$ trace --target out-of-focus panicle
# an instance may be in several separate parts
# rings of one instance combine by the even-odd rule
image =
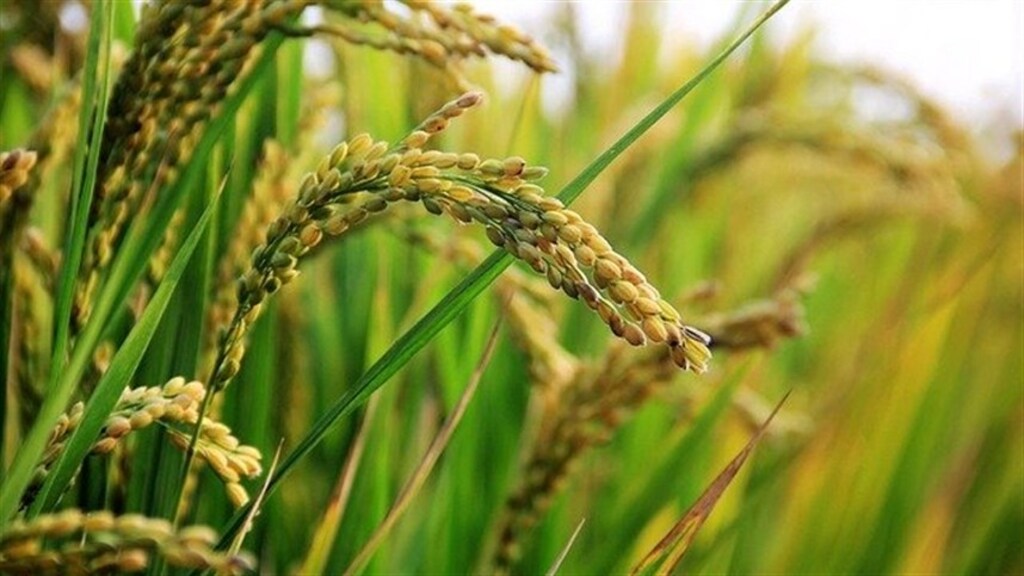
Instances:
[[[207,313],[207,335],[209,340],[203,350],[212,350],[215,330],[230,323],[235,304],[235,280],[245,269],[250,254],[262,241],[266,228],[280,214],[291,192],[286,181],[292,159],[280,144],[269,140],[265,145],[251,195],[246,200],[224,253],[217,266],[214,297]]]
[[[337,236],[396,202],[419,202],[430,214],[446,214],[460,223],[482,225],[493,242],[546,277],[551,286],[590,306],[616,335],[637,346],[649,342],[666,343],[677,366],[699,372],[705,371],[710,355],[707,336],[683,323],[679,314],[629,261],[615,252],[595,228],[532,182],[546,176],[547,169],[530,166],[520,157],[481,160],[477,155],[422,150],[432,135],[444,130],[450,121],[481,101],[480,93],[468,93],[442,107],[395,147],[364,134],[338,145],[300,185],[298,195],[268,228],[265,242],[254,250],[250,266],[239,279],[236,311],[220,337],[212,381],[217,388],[229,382],[239,370],[247,329],[258,316],[266,298],[299,275],[298,260],[327,236]]]
[[[520,556],[523,537],[539,520],[563,485],[574,463],[587,450],[607,443],[621,424],[650,398],[672,382],[678,374],[670,351],[663,348],[632,349],[617,341],[610,345],[601,358],[590,363],[582,363],[554,400],[543,402],[538,434],[532,440],[519,483],[507,501],[497,529],[497,542],[492,559],[492,567],[497,574],[510,572]],[[711,334],[711,346],[717,350],[741,352],[757,348],[773,348],[783,339],[797,337],[805,332],[802,308],[794,292],[786,292],[774,298],[756,301],[743,306],[736,311],[713,315],[699,324]],[[739,410],[746,416],[760,413],[756,394],[749,392]],[[690,291],[691,297],[705,293],[710,289],[706,284]],[[800,429],[795,421],[789,429]]]
[[[0,394],[16,394],[16,405],[21,426],[27,427],[41,401],[35,378],[39,375],[42,352],[39,348],[41,332],[39,319],[34,305],[36,291],[47,293],[45,278],[41,280],[19,249],[22,242],[30,208],[34,199],[33,188],[27,185],[38,155],[33,151],[15,150],[0,153],[0,285],[10,286],[9,302],[0,303],[4,307],[10,306],[10,325],[3,328],[10,331],[11,340],[3,338],[3,344],[11,347],[9,374],[2,374],[4,385],[0,390]],[[8,375],[13,379],[8,389]]]
[[[949,224],[949,214],[943,207],[914,201],[904,202],[897,198],[891,198],[886,201],[881,201],[859,208],[845,211],[820,219],[809,232],[785,253],[775,272],[773,286],[779,291],[785,291],[788,287],[809,281],[807,268],[813,257],[837,241],[878,228],[898,218],[909,218],[930,219]]]
[[[45,195],[52,195],[63,199],[72,179],[71,161],[78,134],[78,116],[81,103],[81,91],[80,82],[70,80],[67,85],[57,91],[53,102],[30,137],[28,147],[37,154],[37,165],[31,172],[22,192],[31,198],[21,209],[26,213],[31,209],[36,199]],[[61,217],[57,217],[55,223],[60,223]]]
[[[206,394],[206,387],[198,381],[186,382],[185,378],[175,377],[162,386],[126,389],[108,417],[99,438],[92,447],[93,454],[105,454],[110,452],[132,432],[145,428],[155,423],[164,427],[175,445],[182,449],[186,449],[195,425],[199,420],[199,408]],[[231,433],[228,427],[207,417],[203,419],[196,449],[197,457],[206,462],[225,483],[228,495],[236,506],[244,505],[248,497],[240,482],[243,478],[253,478],[262,473],[260,452],[253,447],[242,445]],[[78,427],[84,414],[84,403],[78,402],[65,414],[61,415],[57,425],[51,433],[46,450],[22,502],[23,507],[29,505],[43,484],[53,464],[59,457],[72,432]]]
[[[1013,144],[1015,152],[1011,158],[994,176],[991,185],[987,187],[988,193],[995,198],[1006,202],[1005,206],[1009,206],[1013,213],[1019,216],[1024,214],[1024,169],[1024,128],[1015,132],[1013,136]],[[1003,203],[993,203],[1002,207]]]
[[[795,294],[791,292],[786,292],[775,298],[753,302],[731,312],[715,314],[704,319],[701,323],[702,328],[712,337],[712,349],[735,351],[757,348],[773,349],[781,340],[803,335],[806,331],[803,309]]]
[[[573,465],[585,451],[608,441],[621,422],[655,392],[678,376],[678,370],[671,359],[669,350],[662,348],[632,349],[616,341],[596,364],[583,367],[565,387],[555,403],[546,403],[538,434],[533,440],[517,486],[507,500],[496,530],[497,540],[491,562],[494,573],[509,573],[520,557],[524,537],[540,519],[564,485]]]
[[[68,509],[57,513],[40,515],[30,520],[16,520],[0,530],[0,572],[14,576],[31,576],[53,574],[91,574],[132,573],[144,571],[156,557],[175,568],[207,570],[223,575],[236,575],[251,571],[256,566],[249,554],[219,552],[214,549],[218,535],[210,528],[200,525],[177,529],[167,520],[150,518],[135,514],[116,516],[106,511],[86,513],[76,509]]]
[[[60,256],[47,242],[41,230],[30,226],[25,229],[18,247],[36,273],[42,277],[44,291],[51,292],[56,279],[60,260]]]
[[[0,21],[4,21],[4,57],[0,59],[0,76],[6,82],[17,78],[38,95],[45,98],[52,94],[53,87],[65,79],[73,77],[80,68],[85,58],[86,29],[67,25],[66,19],[61,17],[70,9],[76,9],[88,14],[92,3],[73,0],[49,0],[45,2],[30,0],[6,0],[0,3]]]
[[[943,107],[924,93],[907,78],[895,74],[891,72],[869,66],[862,66],[847,70],[833,70],[838,74],[846,74],[855,81],[893,91],[913,106],[913,117],[908,119],[912,125],[931,131],[930,135],[940,146],[943,153],[954,158],[954,170],[959,172],[968,165],[976,162],[976,158],[969,157],[973,149],[970,136],[948,113]]]
[[[186,218],[186,212],[185,208],[179,208],[171,218],[166,229],[160,246],[149,260],[148,265],[148,280],[151,285],[157,285],[162,279],[174,255],[182,236],[181,232]]]
[[[44,381],[45,353],[40,342],[43,331],[42,321],[36,309],[38,294],[45,291],[44,280],[20,257],[13,260],[14,286],[11,304],[12,315],[11,334],[14,349],[10,357],[11,366],[10,375],[13,381],[8,383],[9,402],[13,401],[17,408],[18,428],[21,432],[26,432],[38,413],[43,400],[43,392],[40,388],[40,382]]]
[[[45,93],[52,89],[54,83],[53,64],[51,57],[38,45],[24,43],[16,45],[10,49],[8,59],[12,69],[30,88],[39,93]]]
[[[10,375],[12,388],[0,387],[0,394],[14,393],[21,427],[27,429],[41,403],[41,391],[38,386],[39,379],[43,376],[45,352],[41,349],[42,321],[40,317],[40,296],[50,293],[56,263],[38,233],[27,233],[29,213],[34,201],[36,188],[31,181],[38,156],[33,151],[17,150],[10,152],[0,152],[0,284],[9,280],[12,288],[11,301],[2,304],[10,306],[12,353],[10,357],[10,373],[4,375],[4,383]]]
[[[389,8],[386,3],[373,1],[361,2],[348,2],[341,0],[321,0],[320,4],[349,17],[349,19],[326,24],[313,29],[336,35],[351,43],[399,53],[415,55],[440,68],[449,68],[459,59],[470,57],[483,57],[489,52],[522,62],[537,72],[552,72],[558,70],[556,65],[546,50],[528,35],[512,26],[497,22],[493,17],[475,12],[469,4],[452,5],[420,0],[406,0],[402,3],[413,12],[410,16]]]
[[[0,235],[6,235],[11,225],[8,221],[10,214],[26,211],[22,206],[30,201],[30,196],[25,197],[16,193],[28,182],[31,169],[36,165],[37,156],[34,151],[20,150],[0,152],[0,211],[1,221]]]
[[[0,152],[0,261],[9,272],[11,258],[15,251],[15,246],[20,240],[20,236],[27,223],[28,213],[34,198],[33,188],[26,185],[30,181],[30,176],[37,160],[37,152],[18,149],[16,150]]]

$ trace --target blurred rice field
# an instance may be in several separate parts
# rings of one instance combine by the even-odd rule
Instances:
[[[1024,574],[1024,199],[1023,126],[1005,126],[1013,157],[994,160],[971,127],[900,78],[880,69],[838,65],[818,59],[811,35],[785,45],[773,40],[770,23],[600,175],[573,206],[695,326],[713,336],[711,369],[700,375],[678,369],[656,352],[622,343],[582,302],[562,297],[520,261],[507,271],[350,417],[341,419],[267,498],[242,548],[254,553],[261,573],[545,573],[565,551],[559,574],[627,573],[661,539],[745,444],[788,391],[789,397],[692,542],[678,571],[705,574]],[[279,448],[286,456],[392,345],[491,252],[480,226],[459,226],[410,205],[395,207],[304,257],[299,278],[275,295],[252,328],[242,370],[214,403],[235,437],[260,450],[267,470]],[[184,374],[177,346],[213,338],[193,316],[214,300],[219,260],[237,235],[262,233],[237,227],[255,185],[291,198],[303,177],[338,142],[363,131],[393,142],[461,91],[451,75],[417,59],[320,37],[286,41],[205,159],[199,184],[183,200],[178,238],[185,238],[210,198],[223,187],[218,208],[130,383],[156,386],[176,375],[205,379],[198,360]],[[665,55],[655,34],[658,6],[632,6],[620,59],[599,61],[582,50],[570,3],[549,29],[525,31],[553,49],[559,67],[574,79],[566,107],[543,107],[545,81],[533,72],[502,79],[488,58],[463,62],[463,80],[485,93],[485,105],[458,119],[432,146],[492,158],[516,155],[550,170],[542,185],[553,195],[718,51],[707,47]],[[63,244],[78,115],[58,116],[86,56],[85,31],[60,30],[51,1],[29,15],[30,1],[0,6],[0,150],[48,147],[38,167],[28,237],[56,255]],[[21,298],[12,333],[10,357],[37,360],[8,366],[0,470],[8,470],[37,408],[26,389],[45,397],[54,307],[52,280],[33,259],[30,241],[9,247],[16,285],[3,306]],[[164,447],[165,428],[152,425],[108,458],[93,456],[59,506],[171,517],[163,494],[177,481],[181,458]],[[480,364],[483,375],[435,466],[374,550],[361,553],[454,411]],[[192,487],[183,519],[221,529],[234,512],[217,476],[206,468]],[[137,26],[130,10],[113,10],[114,61],[124,62]],[[103,332],[116,350],[140,315],[136,307]],[[73,399],[86,399],[106,363],[101,347]],[[261,151],[271,138],[285,151],[279,170]],[[497,347],[481,366],[495,323]],[[258,496],[262,478],[242,482]]]

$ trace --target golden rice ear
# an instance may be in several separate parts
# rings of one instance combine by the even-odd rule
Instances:
[[[460,223],[482,225],[492,243],[514,255],[570,297],[582,299],[621,338],[636,346],[664,341],[673,351],[673,359],[684,369],[703,372],[711,355],[704,334],[683,324],[680,315],[627,259],[615,252],[598,230],[534,183],[548,173],[545,169],[528,165],[522,157],[480,160],[476,155],[425,151],[410,144],[425,144],[431,135],[444,129],[448,122],[481,102],[482,94],[469,92],[441,107],[395,147],[362,133],[338,145],[300,183],[295,197],[267,227],[266,240],[253,250],[250,267],[239,277],[234,314],[222,328],[210,381],[219,389],[229,383],[239,370],[249,326],[258,317],[267,298],[299,275],[298,262],[326,236],[339,236],[397,202],[419,202],[430,214],[446,214]],[[348,207],[353,198],[364,198]]]
[[[20,520],[9,523],[0,534],[0,571],[15,576],[55,573],[128,573],[144,570],[157,557],[173,567],[215,571],[219,574],[233,575],[246,573],[254,568],[254,560],[246,553],[222,553],[213,549],[218,535],[207,526],[194,526],[177,529],[164,519],[150,518],[135,514],[116,516],[106,511],[86,513],[76,509],[68,509],[57,513],[40,515],[28,521]]]
[[[450,7],[440,3],[418,0],[406,0],[405,2],[410,8],[427,13],[440,28],[449,32],[452,44],[445,44],[445,48],[450,52],[461,55],[481,54],[484,48],[496,54],[520,61],[540,73],[557,71],[557,66],[546,49],[525,33],[510,25],[498,22],[493,18],[476,12],[469,4],[461,3]]]
[[[181,377],[174,377],[161,386],[141,387],[125,390],[109,415],[91,451],[95,454],[107,454],[114,450],[128,435],[157,423],[164,425],[172,442],[181,449],[187,449],[191,433],[199,419],[199,410],[207,391],[205,385],[197,381],[187,381]],[[236,485],[241,478],[253,478],[262,473],[260,452],[253,447],[242,445],[226,426],[205,416],[201,422],[196,451],[198,458],[206,462],[225,483],[233,502],[244,489]],[[68,413],[62,415],[51,434],[43,459],[38,465],[22,503],[23,508],[28,506],[42,485],[50,469],[60,456],[68,439],[80,423],[84,413],[84,403],[78,401]]]
[[[424,147],[431,137],[445,130],[453,119],[457,118],[470,109],[479,105],[483,102],[484,96],[482,92],[471,91],[464,94],[458,98],[449,102],[429,116],[422,122],[401,142],[400,149],[415,149]]]
[[[239,277],[236,307],[230,322],[223,326],[210,382],[220,389],[236,376],[245,350],[245,337],[267,298],[299,275],[299,262],[327,236],[339,236],[397,202],[419,202],[430,214],[446,214],[460,223],[483,225],[490,240],[529,266],[573,299],[581,299],[594,310],[617,336],[638,347],[650,341],[667,343],[679,367],[703,373],[711,356],[703,334],[683,324],[678,313],[628,260],[617,253],[595,228],[531,181],[547,173],[528,164],[520,157],[479,160],[475,157],[407,147],[409,137],[393,148],[363,133],[336,147],[315,170],[302,179],[295,197],[268,226],[265,241],[253,250],[250,267]],[[480,101],[479,95],[468,95],[451,102],[429,118],[447,121]],[[415,129],[413,136],[427,131]]]
[[[546,49],[528,35],[514,27],[497,21],[492,17],[477,13],[467,4],[448,5],[438,2],[407,0],[403,2],[414,14],[408,15],[389,9],[387,4],[380,2],[340,2],[336,0],[322,0],[319,5],[349,17],[345,20],[332,22],[307,29],[299,28],[292,32],[298,34],[327,33],[338,37],[352,44],[416,56],[436,67],[451,70],[461,59],[485,56],[489,53],[502,56],[521,62],[539,73],[557,71],[557,66]],[[371,23],[375,26],[356,26],[355,22]]]

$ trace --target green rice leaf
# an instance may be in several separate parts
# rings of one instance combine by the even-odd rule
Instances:
[[[673,573],[698,532],[711,513],[724,492],[746,461],[772,421],[788,397],[788,392],[779,402],[769,416],[759,427],[744,447],[716,477],[685,514],[631,571],[631,575],[648,574],[668,575]]]

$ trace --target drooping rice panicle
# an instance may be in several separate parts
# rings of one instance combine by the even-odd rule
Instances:
[[[450,121],[479,102],[482,96],[472,92],[445,105],[395,147],[362,134],[336,147],[315,172],[305,175],[296,198],[267,229],[266,241],[253,252],[251,265],[239,280],[236,312],[221,334],[212,381],[217,388],[225,385],[237,374],[245,348],[244,340],[249,326],[258,317],[265,299],[299,275],[298,260],[326,236],[337,236],[395,202],[419,202],[430,214],[446,214],[460,223],[483,225],[490,240],[545,276],[550,284],[573,298],[581,299],[607,323],[614,334],[637,346],[649,342],[668,344],[674,363],[685,369],[703,372],[710,357],[707,335],[682,323],[680,315],[629,261],[614,251],[595,228],[532,182],[546,175],[546,169],[527,165],[521,157],[482,160],[476,155],[421,150],[431,136],[445,129]]]
[[[207,392],[206,387],[198,381],[187,382],[184,378],[176,377],[161,386],[126,389],[107,419],[99,438],[92,447],[92,454],[108,454],[132,432],[157,424],[163,425],[175,445],[184,450],[199,418],[199,408]],[[242,506],[249,498],[240,483],[242,478],[252,478],[262,473],[260,452],[253,447],[242,445],[232,434],[228,427],[207,417],[200,426],[197,453],[225,483],[228,495],[236,506]],[[65,443],[82,420],[85,405],[78,401],[67,413],[62,415],[57,426],[51,433],[47,448],[23,500],[23,506],[29,504],[43,484],[51,467],[63,451]]]
[[[537,72],[551,72],[558,69],[546,50],[528,35],[512,26],[500,23],[490,16],[475,12],[468,4],[447,5],[443,3],[419,0],[402,2],[413,14],[407,15],[393,9],[383,2],[347,2],[336,0],[322,0],[320,4],[348,16],[351,20],[319,26],[314,29],[336,35],[351,43],[399,53],[415,55],[440,68],[449,68],[457,59],[469,57],[483,57],[489,52],[522,62]],[[368,29],[364,22],[373,22],[379,29]]]

